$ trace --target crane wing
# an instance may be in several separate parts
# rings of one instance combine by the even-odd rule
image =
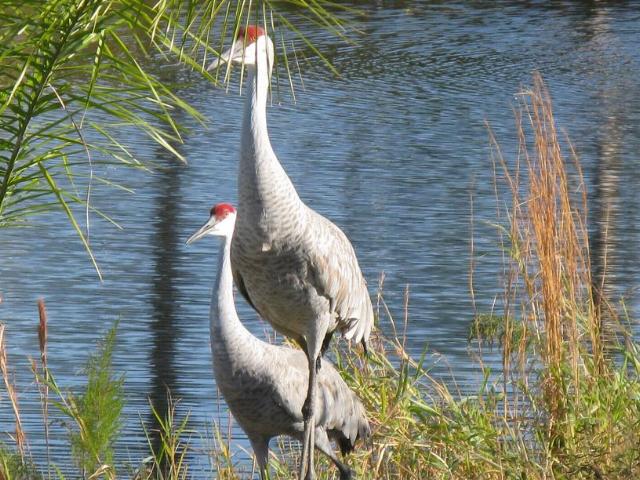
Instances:
[[[244,281],[239,271],[240,270],[235,269],[234,270],[232,266],[232,274],[234,282],[238,290],[246,301],[258,314],[262,316],[251,299],[244,283]]]
[[[310,209],[308,209],[313,218],[308,222],[307,240],[309,238],[310,276],[319,294],[328,298],[338,323],[338,327],[346,338],[358,342],[362,341],[366,346],[373,324],[373,309],[365,280],[360,269],[354,249],[345,234],[335,225],[327,219]]]
[[[325,362],[318,375],[318,403],[319,407],[315,417],[316,425],[324,427],[330,438],[336,441],[343,455],[352,451],[358,438],[367,439],[372,435],[364,407],[357,395],[351,390],[331,363]]]
[[[316,426],[325,429],[331,437],[337,440],[343,453],[352,450],[357,438],[366,438],[370,436],[370,428],[363,405],[356,395],[346,384],[331,362],[326,359],[318,373],[318,386],[315,419]],[[277,363],[282,362],[278,367],[279,381],[274,382],[276,388],[273,393],[273,399],[279,407],[285,411],[291,418],[303,422],[301,410],[305,400],[308,380],[307,359],[303,352],[299,350],[278,347],[280,350]]]
[[[307,361],[306,356],[301,350],[280,346],[278,346],[278,355],[272,355],[272,359],[278,359],[272,363],[272,370],[277,372],[273,374],[278,378],[274,383],[273,399],[291,418],[303,422],[302,409],[306,396],[308,381]]]

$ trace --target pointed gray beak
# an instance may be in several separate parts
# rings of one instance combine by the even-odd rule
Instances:
[[[230,48],[225,51],[207,67],[207,72],[216,69],[220,65],[226,63],[231,63],[240,52],[242,52],[243,46],[243,39],[239,38],[234,42]]]
[[[207,235],[210,231],[216,227],[219,222],[215,217],[216,216],[211,216],[209,219],[200,229],[187,239],[186,244],[189,245]]]

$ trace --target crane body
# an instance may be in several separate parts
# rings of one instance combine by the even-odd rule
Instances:
[[[231,246],[231,256],[234,279],[239,290],[247,300],[277,331],[296,340],[306,352],[309,373],[306,399],[302,407],[305,429],[300,477],[309,480],[314,478],[313,465],[314,438],[313,431],[318,371],[321,365],[321,357],[335,330],[339,331],[348,339],[366,344],[373,325],[373,311],[367,287],[351,243],[339,228],[304,204],[275,154],[268,136],[266,110],[273,56],[273,43],[260,27],[250,26],[240,31],[237,41],[221,57],[222,61],[240,63],[247,67],[248,91],[242,127],[238,182],[238,221]],[[209,68],[215,68],[220,62],[216,61]]]
[[[210,332],[214,374],[219,388],[234,417],[247,435],[254,450],[262,478],[266,478],[269,444],[271,437],[287,435],[302,441],[305,427],[301,411],[305,400],[309,375],[306,356],[301,350],[269,344],[258,339],[247,330],[238,317],[233,296],[233,286],[230,253],[232,243],[231,238],[236,217],[235,209],[228,204],[219,204],[213,208],[210,220],[187,241],[190,243],[206,235],[214,235],[222,237],[218,270],[212,296],[210,315]],[[331,363],[326,361],[318,375],[317,410],[313,432],[315,447],[329,457],[340,471],[340,480],[351,479],[350,469],[338,459],[330,442],[335,441],[344,455],[354,448],[357,439],[370,437],[370,428],[362,403],[349,388]]]

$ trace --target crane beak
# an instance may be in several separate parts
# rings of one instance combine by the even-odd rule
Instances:
[[[215,70],[219,65],[236,61],[241,63],[244,45],[243,44],[243,39],[239,38],[234,42],[230,48],[225,51],[207,67],[207,71]]]
[[[216,229],[219,222],[216,218],[212,215],[206,223],[196,232],[192,236],[187,239],[186,244],[189,245],[194,242],[200,239]]]

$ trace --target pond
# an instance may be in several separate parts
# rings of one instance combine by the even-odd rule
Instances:
[[[268,111],[272,145],[303,200],[339,225],[352,241],[373,295],[383,271],[385,299],[398,319],[402,319],[404,290],[410,289],[408,344],[412,353],[441,354],[436,373],[454,379],[462,391],[472,389],[481,377],[469,351],[467,332],[474,313],[469,287],[472,195],[473,203],[476,302],[479,310],[488,311],[500,290],[501,254],[494,226],[496,203],[486,121],[490,123],[508,158],[515,152],[514,97],[538,70],[550,89],[559,126],[566,130],[580,156],[590,197],[590,228],[598,244],[596,262],[606,249],[610,294],[624,297],[631,314],[639,313],[640,186],[640,9],[632,2],[436,2],[395,2],[356,3],[366,14],[357,19],[364,34],[353,46],[309,27],[311,36],[340,72],[340,79],[329,74],[315,57],[302,64],[302,81],[295,76],[295,103],[283,82]],[[217,256],[217,243],[207,240],[186,248],[185,241],[207,218],[210,205],[220,201],[235,202],[237,161],[243,100],[233,86],[226,92],[175,66],[158,66],[157,74],[186,85],[178,92],[210,118],[206,128],[194,123],[179,150],[189,162],[184,166],[132,132],[123,132],[123,139],[135,145],[142,158],[159,164],[154,173],[110,168],[106,177],[136,189],[132,194],[96,185],[92,201],[122,225],[122,231],[95,217],[91,221],[92,244],[105,278],[100,283],[79,241],[60,213],[35,218],[32,229],[3,230],[0,245],[0,321],[6,324],[9,361],[16,373],[24,424],[36,459],[45,462],[39,405],[27,359],[38,355],[36,299],[46,299],[50,322],[49,361],[59,383],[71,389],[81,381],[77,375],[99,338],[119,319],[115,366],[126,375],[126,422],[118,446],[118,459],[138,463],[146,446],[141,421],[148,422],[148,397],[161,405],[168,387],[197,431],[195,469],[207,469],[212,421],[226,428],[227,414],[217,397],[210,364],[208,310]],[[239,299],[240,318],[261,338],[271,330]],[[0,431],[12,431],[12,415],[5,398],[0,399]],[[247,458],[241,431],[233,427],[234,443],[240,461]],[[54,436],[54,448],[64,449],[62,427]]]

